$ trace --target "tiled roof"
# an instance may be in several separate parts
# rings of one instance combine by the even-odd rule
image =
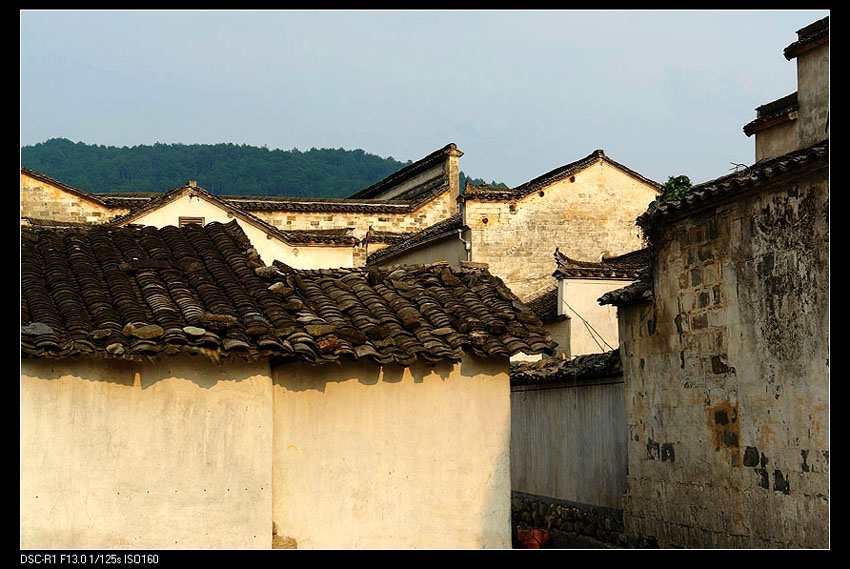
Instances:
[[[748,137],[769,125],[791,117],[788,116],[795,111],[799,110],[797,92],[795,92],[770,103],[761,106],[756,109],[757,118],[744,126],[743,131]]]
[[[603,150],[598,149],[586,157],[546,173],[513,189],[486,185],[477,186],[468,184],[458,200],[501,201],[510,201],[520,199],[544,188],[554,183],[567,178],[582,170],[587,168],[598,162],[603,161],[640,180],[660,190],[662,185],[628,168],[606,156]]]
[[[558,315],[557,310],[557,286],[555,286],[526,302],[526,305],[535,313],[542,323],[547,324],[566,319],[564,315]]]
[[[393,244],[398,243],[410,237],[417,232],[413,231],[407,232],[401,232],[383,231],[375,230],[370,226],[362,241],[368,243],[380,243]]]
[[[415,210],[422,203],[418,202],[395,200],[377,200],[338,198],[310,198],[276,197],[234,196],[221,196],[221,200],[247,211],[279,211],[302,212],[331,212],[354,213],[403,213]]]
[[[605,305],[624,306],[652,300],[653,294],[651,280],[651,269],[648,267],[643,270],[635,281],[627,286],[604,294],[598,300],[599,305]]]
[[[269,197],[261,196],[215,196],[223,202],[247,212],[254,211],[320,212],[359,213],[405,213],[415,209],[422,204],[418,201],[392,200],[375,200],[340,198]],[[161,197],[164,193],[152,193],[148,194],[92,194],[111,207],[137,208],[144,207],[148,202]]]
[[[797,31],[798,36],[798,40],[786,47],[784,51],[784,55],[787,60],[790,60],[797,56],[811,46],[828,41],[829,37],[829,18],[828,16],[807,26]]]
[[[740,171],[694,186],[682,198],[662,202],[638,217],[636,223],[646,230],[650,224],[662,219],[689,212],[723,199],[732,197],[759,186],[787,173],[791,174],[821,168],[829,168],[829,141],[828,139],[809,147],[779,156],[760,161]]]
[[[511,364],[510,381],[512,386],[529,386],[560,382],[596,380],[602,379],[619,378],[623,375],[622,365],[619,350],[615,350],[603,353],[582,355],[577,356],[572,359],[544,359],[534,362],[519,362]]]
[[[637,278],[641,270],[648,266],[650,255],[647,249],[643,249],[614,257],[604,258],[600,261],[582,261],[572,259],[562,254],[557,247],[554,254],[557,268],[552,275],[560,279],[566,278],[627,279]]]
[[[23,357],[64,357],[81,355],[130,358],[188,353],[203,354],[213,359],[274,357],[284,361],[320,362],[368,358],[375,362],[408,365],[420,358],[430,361],[459,360],[466,351],[482,357],[553,351],[554,344],[535,316],[495,277],[484,270],[451,268],[443,264],[390,269],[374,268],[282,271],[262,264],[236,221],[182,227],[163,227],[21,228],[21,348]]]
[[[444,163],[447,156],[462,156],[463,154],[454,143],[450,143],[442,148],[433,152],[427,156],[403,168],[378,182],[351,195],[350,198],[357,199],[369,199],[391,189],[403,181],[411,178]],[[441,193],[442,189],[448,189],[446,177],[442,175],[436,185],[430,180],[425,187],[417,186],[392,199],[398,200],[419,199],[424,194],[429,195],[435,191]]]
[[[132,209],[143,205],[150,201],[159,197],[163,193],[123,193],[109,194],[98,193],[91,194],[102,200],[108,207],[113,208]]]
[[[21,225],[24,226],[53,227],[90,227],[97,224],[86,222],[61,221],[50,219],[44,219],[29,217],[21,217]]]
[[[445,237],[449,235],[456,234],[458,230],[464,228],[462,214],[458,213],[453,215],[422,230],[414,233],[407,238],[397,243],[370,254],[367,258],[367,264],[372,264],[383,261],[409,250],[437,239]]]

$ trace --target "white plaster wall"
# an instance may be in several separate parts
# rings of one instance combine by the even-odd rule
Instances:
[[[237,222],[246,234],[266,265],[271,265],[273,260],[279,260],[296,269],[334,268],[354,266],[354,247],[292,246],[273,236],[269,239],[269,234],[261,228],[237,218]],[[160,227],[170,225],[179,226],[179,217],[203,217],[206,224],[215,221],[226,223],[233,221],[233,217],[228,217],[228,212],[200,197],[191,197],[187,194],[163,206],[147,213],[132,221],[132,223]]]
[[[273,370],[275,411],[274,519],[278,536],[293,538],[300,548],[510,548],[510,391],[507,359],[482,361],[468,356],[461,364],[442,363],[433,368],[420,363],[408,368],[352,362],[333,367],[333,376],[328,375],[326,366],[283,365]]]
[[[381,260],[375,264],[379,266],[407,265],[430,264],[438,262],[447,261],[453,266],[459,266],[461,261],[465,261],[467,255],[463,244],[456,233],[401,253]]]
[[[603,306],[598,305],[598,299],[606,293],[626,286],[634,281],[621,280],[587,279],[560,279],[558,286],[559,314],[564,314],[570,318],[569,331],[570,337],[568,345],[569,350],[568,357],[586,354],[599,353],[615,349],[619,346],[619,334],[616,308],[609,305]],[[591,333],[588,326],[596,333]]]
[[[181,548],[270,548],[272,483],[271,475],[272,419],[271,379],[267,362],[219,366],[197,357],[172,357],[159,364],[85,359],[22,360],[20,410],[20,544],[22,548]]]

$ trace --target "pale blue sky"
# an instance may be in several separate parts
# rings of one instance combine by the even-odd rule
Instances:
[[[825,9],[802,11],[21,11],[21,146],[61,137],[93,144],[125,146],[156,143],[241,143],[272,148],[359,148],[374,154],[413,161],[453,141],[465,153],[459,164],[468,175],[517,185],[602,147],[611,158],[662,183],[671,175],[688,174],[697,183],[729,173],[732,163],[754,162],[754,140],[743,135],[742,127],[755,117],[754,108],[796,90],[796,63],[785,59],[781,51],[795,40],[798,29],[829,14]]]

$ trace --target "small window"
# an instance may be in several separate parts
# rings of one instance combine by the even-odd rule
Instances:
[[[179,226],[182,227],[192,224],[204,225],[205,218],[201,217],[187,217],[179,216]]]

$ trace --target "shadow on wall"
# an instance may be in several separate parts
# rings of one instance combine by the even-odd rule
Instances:
[[[408,367],[397,364],[381,365],[366,359],[366,361],[338,362],[317,365],[307,365],[297,362],[273,364],[272,368],[273,384],[291,391],[303,391],[312,390],[324,392],[329,383],[340,383],[354,380],[365,386],[375,385],[380,382],[389,383],[401,383],[409,375],[413,384],[422,384],[426,377],[436,374],[443,382],[448,380],[454,367],[453,363],[449,361],[431,362],[419,361]]]
[[[267,364],[260,362],[250,362],[238,361],[222,364],[216,364],[201,356],[184,355],[167,357],[145,362],[103,358],[77,358],[74,366],[68,367],[68,360],[40,360],[29,358],[22,360],[22,374],[43,380],[54,381],[65,377],[93,382],[105,382],[128,387],[139,387],[144,391],[165,380],[174,380],[191,382],[203,389],[211,389],[221,381],[240,382],[262,374],[268,376]]]

